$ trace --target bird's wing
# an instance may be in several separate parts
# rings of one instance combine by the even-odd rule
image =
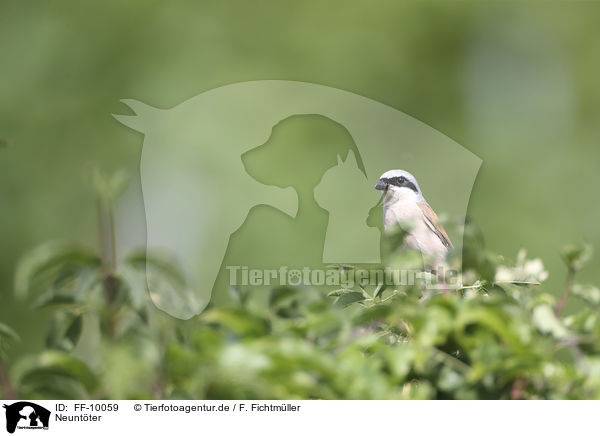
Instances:
[[[423,214],[425,223],[440,239],[443,245],[447,247],[454,247],[448,236],[445,230],[442,225],[438,221],[438,217],[428,203],[424,202],[418,202],[417,204],[421,210]]]

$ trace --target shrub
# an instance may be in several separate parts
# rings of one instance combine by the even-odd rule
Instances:
[[[97,252],[66,244],[47,244],[32,251],[20,264],[16,276],[16,292],[24,298],[35,291],[34,308],[54,312],[46,337],[46,349],[15,362],[8,377],[0,364],[0,381],[7,397],[40,398],[77,398],[319,399],[600,399],[600,289],[576,283],[576,274],[592,256],[588,245],[568,247],[562,252],[568,278],[557,302],[552,291],[545,291],[543,283],[548,274],[539,260],[528,258],[523,250],[512,265],[486,251],[476,227],[469,223],[466,228],[459,289],[425,293],[423,280],[404,286],[358,287],[327,292],[316,288],[277,287],[270,290],[267,304],[251,289],[233,289],[237,303],[230,307],[211,307],[190,321],[175,320],[156,309],[147,297],[145,277],[178,286],[184,281],[175,264],[161,253],[132,253],[119,265],[114,254],[110,195],[99,200],[101,216],[107,217],[101,235],[102,249]],[[391,267],[406,266],[412,254],[400,251],[389,255]],[[562,308],[571,296],[585,302],[577,312],[565,316]],[[9,327],[0,324],[0,352],[16,335]]]

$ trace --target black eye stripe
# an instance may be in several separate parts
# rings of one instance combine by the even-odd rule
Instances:
[[[399,187],[405,187],[410,189],[417,193],[418,193],[418,189],[417,188],[414,184],[404,177],[400,176],[398,177],[384,178],[380,179],[385,183]]]

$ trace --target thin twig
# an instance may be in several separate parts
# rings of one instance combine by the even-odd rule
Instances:
[[[470,366],[459,359],[435,347],[431,347],[431,349],[440,360],[444,361],[458,370],[466,374],[471,368]]]
[[[569,266],[567,277],[561,296],[558,301],[555,308],[555,315],[558,316],[560,315],[566,303],[571,291],[573,284],[575,276],[576,270],[573,266]]]
[[[105,296],[108,307],[107,326],[109,333],[113,338],[116,334],[116,323],[115,319],[116,313],[116,309],[114,306],[117,296],[116,259],[116,245],[114,225],[114,215],[111,200],[98,196],[97,201],[98,222],[99,238],[103,271],[102,278],[102,283]]]
[[[3,389],[5,398],[8,400],[15,400],[16,396],[15,391],[12,386],[5,367],[4,362],[1,358],[0,360],[0,384]]]

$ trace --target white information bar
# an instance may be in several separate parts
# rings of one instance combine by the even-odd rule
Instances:
[[[546,435],[585,434],[598,428],[596,411],[600,404],[592,401],[356,401],[190,401],[185,400],[95,401],[4,401],[0,434],[31,435],[92,435],[121,434],[125,431],[135,431],[137,435],[204,434],[279,436],[317,434],[338,435],[342,434],[379,435],[473,435],[542,434]]]

